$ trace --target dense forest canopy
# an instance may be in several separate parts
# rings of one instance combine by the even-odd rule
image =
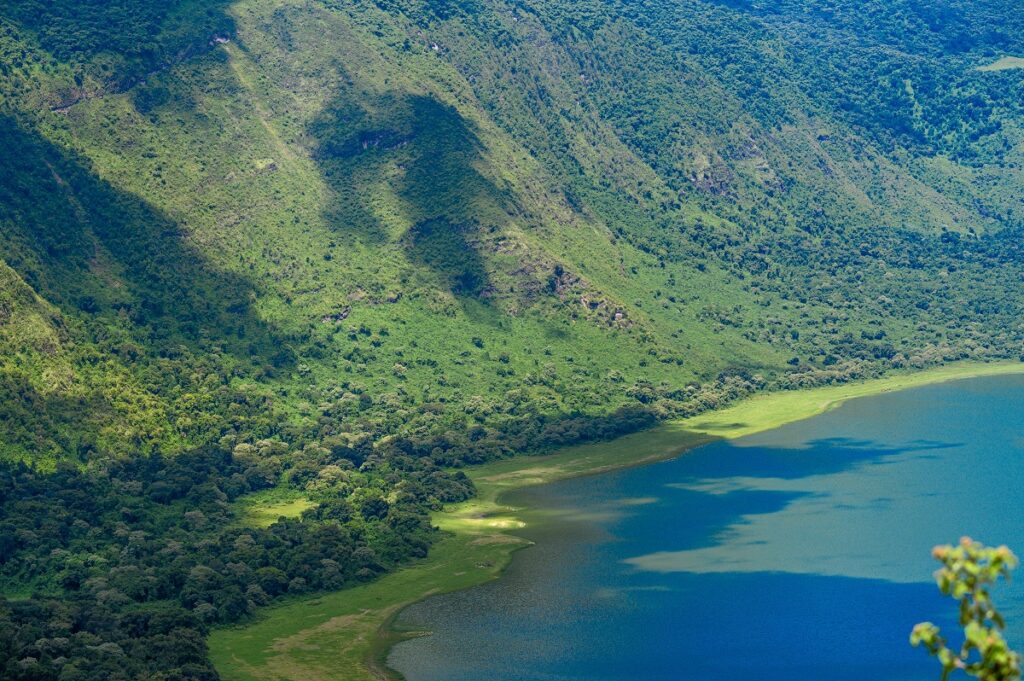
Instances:
[[[15,679],[214,679],[203,642],[208,627],[243,620],[274,599],[358,584],[425,554],[433,540],[429,511],[474,494],[463,465],[621,435],[675,416],[698,414],[755,391],[819,385],[956,360],[1022,357],[1024,70],[1024,17],[1009,0],[958,1],[461,0],[173,0],[11,0],[0,6],[0,608],[0,677]],[[303,513],[263,526],[245,513],[257,499],[302,499]]]

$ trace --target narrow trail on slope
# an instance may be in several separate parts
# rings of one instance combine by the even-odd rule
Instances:
[[[249,93],[249,101],[261,124],[269,136],[275,149],[281,158],[293,161],[298,158],[296,154],[284,141],[271,122],[270,115],[258,98],[258,90],[251,76],[248,72],[249,67],[245,58],[235,46],[229,43],[221,44],[229,58],[229,64],[239,83]]]

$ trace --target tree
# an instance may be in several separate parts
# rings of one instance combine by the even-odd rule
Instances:
[[[959,546],[935,546],[932,554],[943,566],[934,574],[941,592],[959,601],[959,623],[964,629],[964,641],[958,653],[949,648],[938,627],[930,622],[917,623],[910,636],[912,646],[923,646],[943,664],[942,681],[946,680],[954,670],[958,669],[983,681],[1019,681],[1021,677],[1021,656],[1009,648],[1001,632],[1005,627],[1005,621],[996,609],[989,595],[989,586],[1001,577],[1010,580],[1010,571],[1018,565],[1017,557],[1005,546],[994,548],[986,547],[968,537],[962,537]]]

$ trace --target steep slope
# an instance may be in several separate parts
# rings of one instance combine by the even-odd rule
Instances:
[[[678,387],[736,367],[766,375],[865,372],[859,361],[903,364],[982,352],[997,324],[984,322],[980,339],[942,331],[964,306],[991,306],[991,294],[970,298],[986,272],[962,254],[936,237],[945,229],[969,234],[1014,229],[1018,111],[1012,96],[1014,74],[969,71],[948,77],[995,48],[1013,49],[1014,32],[976,37],[952,57],[938,44],[941,28],[897,36],[856,26],[856,12],[693,3],[586,4],[568,14],[560,3],[416,5],[247,2],[154,10],[128,31],[104,2],[89,10],[16,2],[6,16],[8,50],[22,52],[6,80],[14,133],[75,160],[86,178],[76,200],[124,214],[83,219],[32,199],[46,215],[5,230],[9,250],[27,264],[25,240],[10,237],[91,219],[102,221],[112,238],[133,241],[131,254],[105,254],[106,265],[84,266],[60,253],[39,293],[78,316],[84,296],[94,325],[110,328],[115,314],[132,319],[119,330],[142,354],[125,370],[139,377],[172,345],[192,362],[208,363],[222,385],[270,386],[282,419],[302,431],[332,397],[359,393],[407,411],[400,420],[373,425],[383,433],[404,422],[409,432],[460,423],[466,397],[502,401],[509,390],[552,416],[636,404],[627,391],[681,410]],[[856,87],[866,72],[828,89],[840,59],[860,70],[884,69],[866,56],[916,50],[906,69],[938,69],[940,77],[927,93],[897,71],[885,77],[917,93],[914,102],[877,103]],[[140,434],[143,442],[175,450],[246,426],[223,416],[196,433],[194,412]],[[949,287],[954,305],[936,312],[915,308],[927,289]],[[165,413],[179,409],[162,384],[143,387]],[[868,272],[912,281],[896,292]],[[127,212],[114,193],[142,201]],[[133,300],[114,300],[112,280]],[[993,16],[1014,22],[996,3]]]

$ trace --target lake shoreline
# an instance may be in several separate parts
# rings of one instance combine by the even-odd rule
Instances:
[[[596,474],[671,459],[709,442],[746,436],[824,413],[852,399],[950,381],[985,376],[1024,373],[1024,362],[974,363],[961,362],[916,372],[901,373],[878,379],[810,389],[754,395],[723,409],[688,419],[673,421],[607,442],[570,447],[550,455],[514,458],[465,469],[478,487],[477,497],[434,514],[434,523],[447,534],[433,546],[429,557],[369,584],[319,596],[304,598],[268,609],[253,625],[216,630],[210,637],[211,656],[225,681],[270,678],[402,680],[402,675],[386,666],[392,645],[419,632],[396,631],[393,621],[405,607],[434,595],[469,588],[500,577],[516,551],[532,543],[509,532],[527,526],[519,516],[522,510],[502,503],[504,493],[572,477]]]

